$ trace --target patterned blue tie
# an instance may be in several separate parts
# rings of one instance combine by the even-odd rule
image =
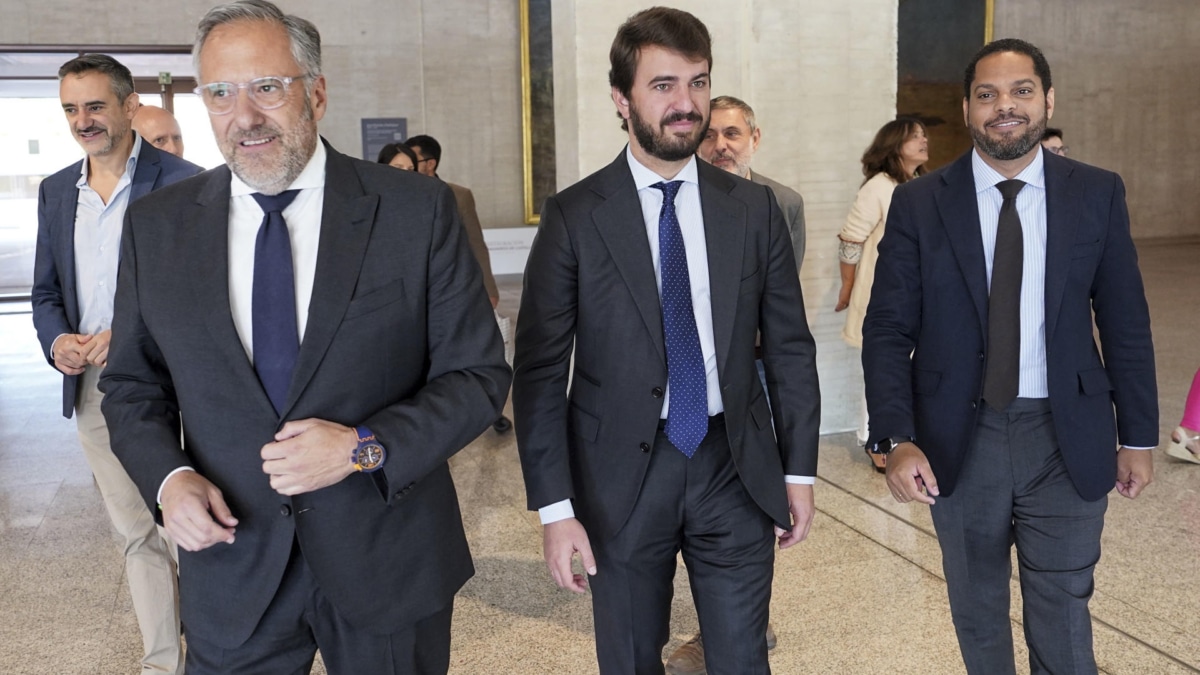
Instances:
[[[676,195],[683,181],[658,182],[650,187],[663,191],[664,198],[659,220],[659,242],[662,306],[668,370],[669,402],[666,432],[669,440],[690,459],[706,435],[708,426],[707,384],[704,364],[693,307],[686,251],[674,203]]]
[[[254,367],[277,413],[282,414],[298,353],[299,347],[292,252],[288,230],[282,212],[298,194],[299,190],[289,190],[277,195],[251,194],[265,212],[256,240],[252,302],[252,332]]]

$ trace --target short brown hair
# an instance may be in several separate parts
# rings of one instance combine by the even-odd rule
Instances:
[[[641,49],[648,46],[659,46],[695,60],[705,59],[712,68],[711,36],[705,25],[693,15],[681,10],[665,7],[652,7],[631,16],[618,30],[610,50],[609,84],[628,98],[632,89]],[[622,129],[628,129],[627,121],[622,119]]]
[[[885,173],[898,183],[902,183],[922,173],[923,166],[917,168],[911,177],[904,172],[901,156],[901,149],[905,143],[918,129],[924,130],[924,125],[918,118],[901,116],[885,124],[877,133],[872,143],[861,158],[865,178],[864,183],[879,173]]]

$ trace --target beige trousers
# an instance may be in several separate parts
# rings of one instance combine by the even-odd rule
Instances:
[[[134,608],[144,644],[143,671],[182,674],[184,669],[180,638],[179,600],[173,546],[160,530],[140,493],[110,448],[109,434],[101,410],[102,393],[96,388],[101,368],[88,367],[80,379],[76,403],[76,415],[79,438],[85,455],[124,551],[126,572]]]

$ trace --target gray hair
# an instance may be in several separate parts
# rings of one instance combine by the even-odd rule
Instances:
[[[754,110],[744,101],[736,97],[723,95],[712,99],[710,103],[710,111],[734,109],[741,111],[743,115],[750,132],[753,133],[756,128],[756,120]]]
[[[275,5],[267,0],[238,0],[230,3],[216,6],[209,10],[198,25],[192,56],[197,80],[200,76],[200,52],[212,30],[222,25],[244,20],[269,22],[283,26],[288,33],[291,53],[294,59],[301,68],[306,81],[321,74],[321,41],[319,32],[311,21],[292,15],[286,15]]]

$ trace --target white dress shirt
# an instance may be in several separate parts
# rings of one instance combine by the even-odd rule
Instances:
[[[670,180],[684,181],[676,194],[675,207],[687,257],[693,309],[706,373],[708,413],[711,417],[724,411],[716,359],[706,241],[700,198],[696,160],[693,156],[678,174]],[[640,163],[627,145],[626,156],[636,186],[648,238],[658,291],[661,297],[661,280],[659,241],[659,222],[664,196],[663,191],[650,186],[667,180]],[[539,517],[543,525],[575,516],[569,500],[563,500],[539,509]],[[816,477],[786,476],[786,482],[798,484],[813,484]],[[666,419],[669,409],[670,389],[667,385],[660,419]]]
[[[318,140],[316,150],[301,174],[287,188],[300,191],[282,214],[286,222],[292,250],[295,287],[295,303],[297,314],[298,341],[302,342],[306,327],[315,274],[323,206],[326,160],[324,144]],[[255,252],[257,236],[265,214],[252,195],[257,192],[233,174],[231,182],[228,239],[229,298],[232,318],[248,358],[253,362],[252,301]]]
[[[298,339],[302,342],[306,327],[315,275],[324,197],[326,153],[323,143],[318,139],[315,152],[302,172],[287,188],[301,191],[282,213],[287,225],[292,250],[297,318]],[[252,195],[257,191],[232,174],[228,235],[228,283],[230,308],[234,324],[247,357],[253,362],[252,304],[254,263],[257,235],[265,214]],[[175,473],[194,469],[184,466],[171,471],[160,484],[157,500],[161,504],[162,487]]]

